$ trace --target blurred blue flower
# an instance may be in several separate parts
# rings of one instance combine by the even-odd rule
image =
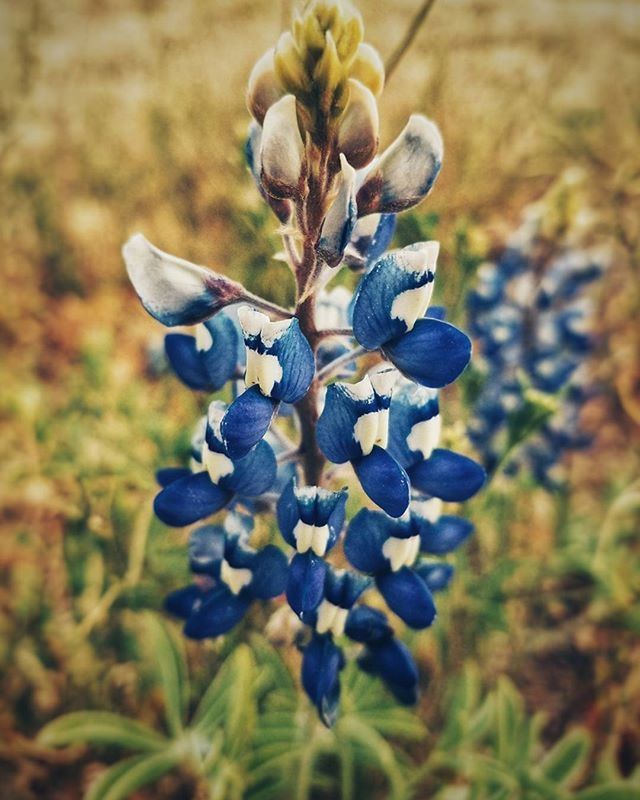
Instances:
[[[484,382],[474,405],[474,417],[469,426],[469,436],[490,473],[509,458],[506,468],[512,473],[522,466],[527,466],[539,482],[550,487],[556,485],[555,469],[565,452],[588,445],[589,438],[580,432],[580,409],[591,394],[585,385],[584,365],[593,347],[592,321],[594,314],[592,304],[585,292],[604,270],[603,255],[573,246],[569,239],[547,240],[543,232],[544,207],[537,204],[525,211],[523,221],[494,262],[487,262],[479,268],[475,287],[467,299],[469,326],[482,357],[477,363]],[[518,436],[513,424],[525,413],[531,389],[558,398],[558,411],[541,422],[535,434],[514,454],[510,453]],[[525,430],[521,437],[531,436],[531,432]]]

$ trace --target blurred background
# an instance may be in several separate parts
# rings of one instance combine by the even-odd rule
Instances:
[[[333,734],[316,728],[285,667],[294,668],[296,656],[255,634],[250,652],[236,646],[265,623],[260,610],[224,642],[187,645],[144,615],[160,608],[164,593],[186,582],[185,536],[152,520],[153,470],[184,453],[202,402],[163,370],[161,327],[144,313],[126,279],[119,248],[138,229],[160,248],[227,273],[276,302],[290,302],[294,288],[286,267],[272,258],[279,248],[274,219],[262,206],[242,158],[247,123],[243,91],[251,66],[289,23],[291,3],[260,0],[0,0],[0,344],[0,798],[80,798],[110,764],[136,753],[136,739],[79,732],[72,743],[37,737],[44,724],[69,711],[94,709],[116,713],[164,734],[171,692],[162,654],[191,672],[191,694],[182,698],[187,715],[226,660],[234,658],[216,695],[215,797],[563,798],[579,791],[592,800],[640,797],[640,546],[637,536],[640,506],[640,206],[640,3],[633,0],[437,0],[393,72],[381,100],[382,145],[390,142],[415,110],[437,121],[447,147],[443,169],[433,194],[398,226],[397,243],[433,236],[441,241],[438,288],[457,322],[465,326],[465,301],[483,260],[495,258],[531,203],[545,196],[553,219],[550,238],[565,231],[567,210],[554,187],[569,173],[588,218],[587,244],[604,248],[606,269],[589,290],[595,344],[585,366],[593,391],[580,414],[591,445],[562,455],[562,480],[548,487],[527,472],[499,474],[466,511],[476,524],[475,538],[455,559],[457,574],[434,630],[408,637],[424,679],[418,712],[399,710],[375,683],[346,671],[344,719]],[[175,756],[126,785],[113,782],[96,797],[207,798],[197,758]],[[367,40],[388,60],[413,22],[419,0],[361,0]],[[472,385],[465,392],[445,392],[445,422],[462,440],[476,413]]]

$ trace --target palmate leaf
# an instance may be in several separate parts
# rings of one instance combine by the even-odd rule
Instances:
[[[126,800],[137,790],[155,781],[176,767],[181,759],[180,755],[169,750],[163,752],[132,757],[119,762],[104,773],[92,784],[84,800]]]
[[[171,633],[165,623],[161,622],[157,616],[147,613],[144,618],[144,623],[151,639],[153,657],[156,664],[164,694],[165,708],[165,716],[169,731],[174,735],[182,733],[184,714],[189,691],[188,680],[184,655],[176,639]]]
[[[585,728],[577,728],[571,731],[555,744],[549,752],[545,755],[540,764],[541,771],[545,778],[559,785],[568,787],[579,778],[586,764],[592,745],[590,734]]]
[[[38,741],[45,745],[54,747],[80,743],[110,745],[148,752],[156,752],[166,750],[170,743],[167,739],[143,724],[114,713],[99,711],[79,711],[62,716],[45,726],[38,735]]]
[[[251,735],[255,713],[254,687],[256,674],[255,663],[251,651],[247,645],[240,645],[225,661],[203,696],[194,714],[191,728],[209,737],[217,727],[225,727],[225,752],[229,753],[236,750]]]
[[[399,763],[391,746],[378,732],[354,715],[349,715],[336,723],[336,732],[339,740],[345,739],[354,745],[358,745],[373,757],[374,761],[389,782],[389,797],[404,800],[407,786]]]

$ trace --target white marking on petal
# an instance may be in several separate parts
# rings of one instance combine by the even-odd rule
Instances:
[[[408,331],[413,329],[418,319],[423,317],[429,305],[433,291],[434,282],[432,281],[425,285],[404,291],[396,296],[392,304],[390,313],[392,318],[399,319],[405,323]]]
[[[316,631],[320,634],[330,632],[335,636],[339,636],[343,634],[349,609],[345,609],[335,605],[324,599],[318,608],[317,612]]]
[[[259,336],[265,324],[269,321],[269,317],[256,309],[246,305],[237,308],[237,316],[245,336]]]
[[[370,376],[366,375],[358,383],[341,384],[352,399],[357,400],[366,400],[372,398],[373,392]]]
[[[210,450],[205,443],[202,452],[202,459],[204,467],[208,472],[212,482],[217,484],[220,479],[232,473],[234,469],[233,461],[229,457],[222,453],[218,453]]]
[[[390,537],[383,544],[382,551],[383,555],[390,562],[392,571],[398,571],[405,566],[411,566],[414,562],[419,551],[420,541],[419,535],[407,538]]]
[[[302,553],[307,552],[310,548],[317,556],[324,556],[326,552],[330,533],[328,525],[317,526],[306,523],[300,520],[297,524],[293,531],[296,542],[296,548],[297,552]]]
[[[195,345],[197,350],[203,352],[210,350],[213,345],[213,339],[211,331],[202,323],[195,326]]]
[[[373,389],[376,394],[383,397],[390,397],[396,382],[399,376],[398,370],[387,363],[374,368],[368,372],[371,383]]]
[[[244,568],[233,568],[225,559],[221,563],[220,576],[221,580],[227,585],[231,592],[237,595],[242,589],[251,583],[252,578],[252,574],[251,570]]]
[[[444,502],[439,498],[430,498],[426,500],[413,500],[410,506],[410,511],[434,525],[439,519],[442,513]]]
[[[354,426],[354,436],[365,456],[371,453],[379,438],[380,419],[381,411],[372,411],[359,417]]]
[[[277,356],[270,354],[260,354],[248,347],[246,349],[247,360],[246,365],[245,381],[247,388],[257,384],[262,394],[270,396],[276,383],[282,381],[283,370]]]
[[[408,447],[413,451],[421,452],[423,458],[426,459],[430,457],[440,438],[441,428],[441,418],[439,414],[427,420],[421,421],[412,426],[411,430],[406,440]]]

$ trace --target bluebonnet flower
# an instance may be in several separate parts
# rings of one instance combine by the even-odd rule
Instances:
[[[287,599],[294,612],[303,618],[305,614],[316,609],[322,599],[327,567],[324,557],[336,543],[343,529],[345,518],[346,491],[334,492],[316,486],[298,487],[294,478],[282,492],[277,504],[277,521],[284,540],[297,551],[291,563],[287,587]]]
[[[401,516],[409,504],[410,488],[407,474],[394,458],[386,450],[388,438],[388,421],[392,387],[398,374],[391,367],[380,367],[355,384],[333,383],[328,388],[323,411],[318,421],[317,432],[318,443],[325,456],[336,464],[350,462],[364,490],[370,498],[393,516]]]
[[[380,258],[360,282],[353,311],[353,327],[355,339],[368,350],[379,349],[408,378],[425,386],[439,388],[453,382],[468,364],[471,352],[471,343],[467,336],[456,328],[443,320],[425,317],[432,293],[439,247],[438,242],[423,242],[392,252]]]
[[[238,316],[243,330],[247,357],[245,380],[247,389],[232,402],[221,421],[220,431],[225,450],[233,457],[243,457],[258,444],[268,430],[281,402],[294,403],[306,394],[314,375],[315,367],[314,355],[295,318],[273,322],[264,314],[248,307],[238,309]]]
[[[191,536],[189,546],[190,568],[199,579],[193,584],[173,592],[166,598],[165,606],[169,612],[185,620],[184,629],[185,635],[197,639],[215,637],[226,633],[240,621],[254,600],[269,600],[283,593],[285,586],[287,571],[286,556],[276,547],[270,544],[257,551],[243,543],[242,537],[228,534],[222,527],[210,525],[195,530]]]
[[[261,196],[279,219],[285,257],[296,279],[295,308],[281,308],[219,273],[166,254],[137,234],[122,249],[128,273],[144,308],[165,326],[197,325],[194,333],[172,333],[166,337],[166,352],[177,376],[193,390],[216,392],[232,381],[230,404],[213,400],[191,443],[190,464],[158,471],[161,488],[153,504],[158,517],[169,526],[185,526],[225,513],[190,534],[189,563],[195,582],[168,595],[166,609],[184,620],[186,635],[197,638],[222,636],[241,620],[252,602],[286,595],[287,603],[309,634],[302,658],[302,686],[327,726],[336,720],[345,655],[358,648],[360,668],[382,680],[400,703],[416,702],[419,685],[418,667],[383,612],[361,602],[368,592],[377,591],[400,620],[417,630],[431,626],[437,613],[433,594],[448,587],[454,566],[443,560],[472,534],[471,522],[443,511],[443,503],[467,500],[481,488],[486,474],[472,459],[440,446],[439,389],[455,381],[470,361],[469,337],[445,321],[443,309],[430,307],[439,245],[428,241],[388,252],[398,213],[422,201],[432,189],[441,167],[443,148],[438,128],[423,116],[413,115],[400,135],[378,155],[379,124],[377,100],[385,81],[379,54],[362,40],[362,23],[357,13],[337,0],[311,0],[296,17],[293,26],[254,66],[246,99],[253,117],[245,150],[248,165]],[[333,490],[342,465],[351,465],[365,493],[381,510],[360,509],[346,526],[346,489]],[[256,550],[253,519],[275,511],[281,535],[293,552],[287,554],[271,543]],[[562,318],[561,335],[579,346],[581,334],[574,311]],[[354,295],[344,286],[325,287],[343,266],[358,284]],[[351,570],[336,570],[342,542]],[[235,313],[242,333],[244,353],[239,353]]]
[[[210,392],[219,390],[233,377],[237,367],[237,356],[240,337],[234,321],[224,313],[220,313],[211,319],[197,325],[194,335],[179,333],[168,334],[165,338],[165,351],[170,364],[177,375],[189,388]]]
[[[474,407],[474,418],[469,425],[469,435],[489,471],[493,471],[510,457],[507,467],[511,472],[526,464],[541,484],[555,486],[554,471],[564,452],[587,445],[590,439],[579,431],[580,408],[589,396],[581,368],[593,347],[593,337],[590,330],[593,313],[592,303],[584,293],[604,268],[602,254],[576,246],[571,230],[551,235],[546,229],[547,218],[554,212],[548,199],[525,210],[522,223],[494,262],[488,262],[479,267],[477,282],[467,301],[471,331],[482,355],[481,370],[484,382]],[[536,431],[530,430],[526,419],[533,420],[537,409],[541,412]],[[512,449],[533,433],[533,437],[514,456]]]
[[[159,476],[163,488],[154,500],[154,509],[158,517],[169,526],[184,526],[205,518],[225,507],[236,497],[255,497],[270,489],[276,479],[276,461],[272,448],[263,440],[247,455],[240,458],[232,458],[221,437],[220,429],[227,405],[220,401],[213,401],[209,407],[206,430],[201,452],[193,454],[192,467],[188,470],[162,471]]]

